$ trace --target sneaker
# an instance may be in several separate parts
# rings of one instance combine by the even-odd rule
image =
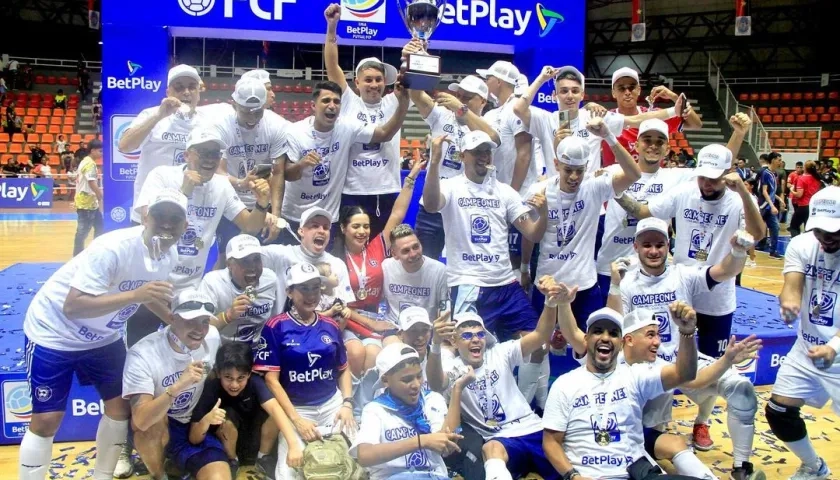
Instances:
[[[785,257],[777,252],[773,252],[769,254],[769,257],[776,259],[782,259]]]
[[[229,462],[231,474],[231,479],[236,479],[237,477],[237,473],[240,467],[238,459],[230,459]]]
[[[712,449],[714,443],[710,436],[708,424],[695,424],[693,428],[693,444],[696,449],[702,451],[708,451]]]
[[[256,472],[261,475],[264,479],[271,480],[275,480],[275,471],[277,462],[277,458],[272,455],[268,455],[261,458],[258,458],[255,463]]]
[[[820,458],[820,468],[816,470],[803,464],[794,474],[793,476],[789,477],[789,480],[826,480],[831,473],[824,459]]]
[[[733,468],[730,474],[730,480],[766,480],[766,476],[763,471],[759,470],[756,471],[750,462],[743,462],[741,467]]]
[[[127,442],[123,447],[114,471],[114,478],[125,479],[131,477],[135,470],[132,455],[132,448]]]
[[[747,259],[746,263],[745,261],[745,266],[749,268],[753,268],[757,267],[757,264],[755,260],[753,259]]]

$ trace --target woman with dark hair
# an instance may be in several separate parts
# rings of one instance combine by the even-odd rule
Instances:
[[[791,195],[794,208],[794,212],[789,227],[791,238],[796,236],[801,233],[801,226],[807,222],[809,215],[809,205],[811,197],[822,188],[822,181],[817,168],[817,164],[813,161],[809,161],[805,163],[805,173],[799,176],[795,186],[791,186]]]
[[[339,258],[344,258],[348,269],[350,284],[357,301],[348,304],[352,312],[344,336],[351,370],[358,379],[366,371],[374,366],[376,357],[383,347],[380,339],[396,333],[397,326],[376,318],[382,297],[383,276],[382,263],[390,254],[390,233],[392,229],[403,222],[413,194],[415,181],[426,162],[416,162],[406,178],[382,232],[371,239],[371,221],[369,215],[362,206],[347,206],[340,208],[339,225],[341,233],[336,240],[334,248],[334,255]],[[359,335],[365,336],[364,329],[379,334],[362,339]],[[354,324],[364,328],[356,329],[357,334],[353,332]]]

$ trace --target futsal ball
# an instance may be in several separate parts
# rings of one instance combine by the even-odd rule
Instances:
[[[201,16],[209,12],[214,7],[215,0],[178,0],[183,11],[188,14],[194,16]]]

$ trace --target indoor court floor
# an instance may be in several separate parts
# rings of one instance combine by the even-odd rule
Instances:
[[[19,262],[63,262],[71,257],[75,226],[75,220],[2,220],[4,213],[0,209],[0,269]],[[752,462],[764,470],[769,480],[787,479],[799,466],[798,460],[772,435],[764,418],[764,404],[769,397],[770,386],[758,388],[760,405],[756,421],[756,438]],[[833,414],[829,406],[819,410],[807,407],[803,408],[809,433],[817,451],[837,473],[830,478],[840,479],[840,442],[833,446],[831,439],[840,439],[840,418]],[[82,479],[91,477],[93,468],[93,442],[55,444],[51,479]],[[721,400],[712,417],[711,433],[716,445],[708,452],[698,452],[698,456],[722,479],[728,479],[732,460],[732,448],[725,429],[725,404]],[[782,284],[781,272],[784,260],[772,259],[760,251],[757,255],[758,267],[746,268],[742,276],[742,286],[776,295],[780,292]],[[678,405],[674,410],[675,421],[671,427],[689,437],[697,407],[683,397],[678,397]],[[0,480],[17,478],[17,446],[2,446],[0,450]],[[257,479],[257,475],[249,468],[243,468],[238,475],[238,479]],[[62,213],[72,213],[65,209]]]

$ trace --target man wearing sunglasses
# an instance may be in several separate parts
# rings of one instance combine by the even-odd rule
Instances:
[[[190,134],[187,144],[187,164],[182,166],[162,166],[155,169],[149,176],[138,200],[136,207],[144,214],[148,199],[162,188],[178,188],[190,199],[187,214],[189,224],[184,234],[180,236],[177,246],[179,257],[179,263],[170,277],[176,293],[188,288],[197,288],[201,280],[215,233],[221,218],[227,218],[244,231],[256,234],[262,229],[269,206],[269,187],[266,180],[256,179],[249,184],[257,200],[253,211],[248,211],[226,178],[216,174],[225,145],[214,128],[197,128]],[[134,316],[132,324],[127,329],[126,340],[129,347],[145,336],[158,330],[162,321],[168,323],[168,318],[160,318],[146,309],[140,309]]]
[[[125,153],[139,151],[140,156],[137,166],[133,198],[134,206],[130,218],[133,225],[140,225],[142,218],[136,206],[143,185],[150,172],[158,166],[166,166],[182,165],[185,161],[186,140],[191,130],[200,123],[210,118],[202,108],[196,109],[200,99],[200,77],[196,69],[188,65],[178,65],[169,70],[166,97],[160,105],[142,110],[119,139],[118,148],[120,152]]]
[[[445,335],[448,331],[459,355],[451,361],[441,362],[440,349],[433,346],[428,357],[426,372],[430,387],[436,391],[444,391],[464,374],[474,370],[476,380],[461,393],[461,420],[476,430],[486,442],[482,448],[486,478],[496,480],[511,480],[532,472],[538,472],[545,480],[557,480],[559,476],[542,452],[542,423],[518,388],[513,369],[525,365],[526,359],[549,342],[555,326],[556,308],[545,307],[534,330],[517,339],[499,343],[488,334],[481,316],[473,312],[457,313],[449,329],[438,328],[434,335]],[[545,296],[551,297],[560,293],[557,285],[540,282],[538,287]],[[488,341],[493,339],[492,346],[488,347]]]
[[[82,385],[95,385],[104,403],[104,411],[96,435],[97,459],[94,476],[102,479],[112,476],[128,431],[129,405],[122,397],[122,376],[126,353],[121,338],[122,329],[129,317],[142,305],[164,305],[170,300],[172,288],[166,279],[178,263],[175,241],[186,230],[187,198],[176,190],[159,191],[152,200],[143,226],[117,230],[101,235],[85,250],[54,273],[33,298],[24,321],[25,341],[29,388],[32,394],[32,420],[20,446],[19,479],[45,479],[49,468],[54,436],[62,421],[74,374]]]
[[[211,120],[212,127],[217,129],[221,140],[226,145],[219,168],[219,173],[226,176],[247,208],[251,211],[256,207],[256,199],[249,185],[259,177],[270,181],[270,210],[277,219],[281,210],[284,188],[285,163],[280,159],[283,152],[287,122],[279,121],[277,115],[267,116],[268,88],[266,83],[256,78],[252,74],[241,78],[236,84],[232,97],[234,103],[219,111]],[[242,231],[240,227],[226,219],[221,219],[218,231],[219,265],[223,264],[227,242]],[[264,241],[268,243],[276,239],[283,225],[270,220],[261,234]]]
[[[200,479],[231,479],[231,472],[228,457],[220,440],[214,435],[208,435],[198,444],[190,443],[189,436],[191,415],[203,392],[206,376],[213,369],[220,339],[217,329],[211,325],[211,319],[216,308],[209,297],[191,288],[181,292],[173,303],[171,324],[164,329],[149,335],[129,349],[125,363],[122,391],[123,398],[131,403],[133,443],[153,479],[165,479],[164,460],[168,457],[179,468]],[[214,422],[224,423],[224,410],[214,408]]]

